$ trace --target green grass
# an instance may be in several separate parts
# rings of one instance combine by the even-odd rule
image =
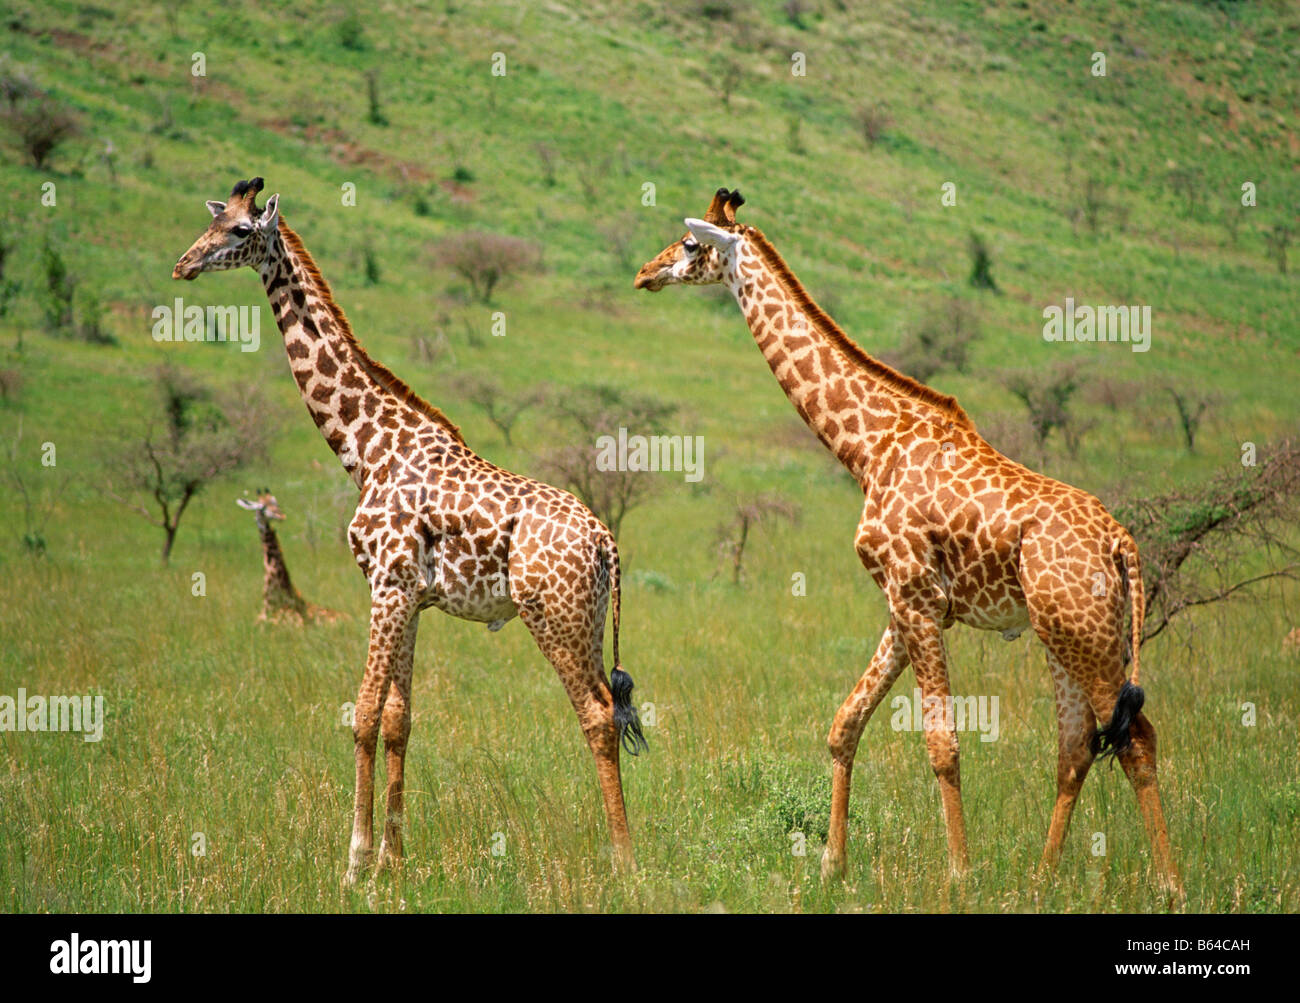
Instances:
[[[33,496],[50,502],[46,558],[26,554],[21,496],[0,480],[0,693],[103,693],[109,714],[103,740],[0,732],[0,907],[8,910],[313,911],[322,910],[1163,911],[1134,799],[1120,771],[1099,767],[1085,786],[1058,878],[1033,880],[1054,796],[1056,723],[1040,646],[959,629],[949,634],[954,691],[1000,696],[1001,738],[988,744],[963,735],[963,780],[973,873],[949,883],[937,791],[919,735],[891,731],[888,702],[869,725],[855,769],[848,882],[824,888],[816,872],[830,804],[826,731],[884,629],[885,605],[851,550],[861,493],[801,429],[729,300],[688,290],[634,294],[630,279],[723,184],[745,191],[743,218],[763,228],[816,297],[869,352],[888,351],[931,299],[954,294],[978,301],[986,327],[968,373],[935,377],[980,424],[1019,414],[997,373],[1090,355],[1090,378],[1139,382],[1146,392],[1127,410],[1080,405],[1096,425],[1073,460],[1054,447],[1045,470],[1110,500],[1203,479],[1295,425],[1296,284],[1268,259],[1263,232],[1296,216],[1297,15],[1289,5],[1073,4],[886,4],[844,15],[828,2],[799,31],[774,3],[735,3],[722,23],[675,6],[604,4],[526,9],[418,4],[400,25],[362,16],[362,39],[341,44],[342,8],[245,6],[165,15],[20,0],[8,16],[7,52],[87,124],[42,173],[2,147],[0,212],[19,295],[0,322],[0,367],[20,374],[22,389],[0,405],[0,429]],[[265,310],[260,351],[153,343],[148,314],[155,303],[262,304],[263,292],[249,271],[171,283],[170,267],[207,223],[202,202],[262,174],[372,352],[448,413],[485,457],[526,474],[562,432],[544,411],[526,414],[508,446],[461,394],[464,375],[491,374],[507,388],[604,382],[677,404],[670,431],[704,436],[706,479],[694,486],[674,475],[624,525],[623,660],[656,714],[649,755],[623,764],[639,872],[612,876],[592,762],[558,682],[518,621],[499,633],[430,613],[417,652],[405,870],[354,893],[341,888],[352,809],[352,739],[342,721],[365,659],[366,587],[340,537],[352,489],[304,413]],[[1191,912],[1300,910],[1296,663],[1280,652],[1297,596],[1288,586],[1191,617],[1142,651],[1165,806]],[[210,487],[185,516],[170,569],[157,566],[162,535],[106,495],[121,446],[151,405],[151,371],[168,358],[225,387],[265,384],[284,427],[269,462]],[[289,514],[281,537],[295,581],[311,601],[350,612],[352,621],[304,631],[255,627],[262,573],[254,528],[233,497],[265,482]],[[517,234],[544,246],[544,270],[502,286],[490,308],[471,303],[431,246],[470,228]],[[98,348],[41,333],[40,250],[48,238],[105,305],[118,348]],[[1042,308],[1064,301],[1153,305],[1152,351],[1043,343]],[[738,588],[719,569],[712,535],[738,491],[777,490],[803,507],[801,524],[759,530]],[[1192,455],[1183,449],[1164,382],[1219,394]],[[989,241],[1002,297],[978,296],[966,283],[970,230]],[[1087,175],[1106,184],[1109,210],[1097,235],[1069,220]],[[886,100],[895,123],[869,151],[852,120],[861,102]],[[1177,165],[1198,170],[1204,197],[1189,213],[1167,183]],[[368,123],[363,72],[378,65],[385,127]],[[416,362],[411,337],[442,332],[451,350],[430,364]],[[724,107],[715,82],[723,58],[740,62],[743,81]],[[381,282],[365,284],[362,246],[377,254]],[[507,313],[508,337],[489,337],[490,309]],[[1238,206],[1242,181],[1259,184],[1259,207]],[[1108,52],[1108,78],[1086,72],[1095,49]],[[556,157],[555,185],[547,185],[537,143]],[[1222,223],[1227,211],[1246,213],[1234,244]],[[804,153],[788,149],[790,117],[798,116]],[[789,75],[794,50],[808,54],[808,77]],[[57,444],[58,467],[39,466],[41,443]],[[189,76],[192,52],[205,52],[208,77]],[[958,207],[939,205],[944,181],[958,185]],[[507,77],[489,75],[494,51],[507,53]],[[57,184],[57,206],[38,204],[43,182]],[[99,155],[109,138],[116,149],[115,178]],[[791,596],[793,573],[808,575],[808,596]],[[807,835],[807,856],[791,853],[795,828]]]

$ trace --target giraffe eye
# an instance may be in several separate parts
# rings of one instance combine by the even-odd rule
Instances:
[[[241,224],[232,228],[232,233],[236,236],[242,238],[246,237],[252,233],[252,226],[245,224]]]
[[[693,254],[698,250],[699,244],[693,237],[687,237],[682,241],[684,250],[689,254]]]

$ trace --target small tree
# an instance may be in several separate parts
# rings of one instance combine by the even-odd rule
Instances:
[[[1178,167],[1171,169],[1168,173],[1169,184],[1174,193],[1183,200],[1184,216],[1190,217],[1196,214],[1199,209],[1204,188],[1204,181],[1199,171],[1191,167]]]
[[[367,117],[368,121],[378,126],[387,126],[389,121],[382,111],[379,90],[379,71],[376,67],[365,72],[368,108]]]
[[[1003,377],[1003,385],[1024,404],[1040,457],[1040,463],[1045,460],[1046,444],[1053,431],[1060,430],[1067,440],[1067,446],[1072,456],[1076,455],[1083,434],[1088,428],[1079,425],[1070,410],[1070,403],[1083,382],[1078,367],[1073,361],[1044,370],[1010,372]]]
[[[47,237],[42,253],[42,264],[46,282],[44,309],[47,330],[56,334],[71,331],[74,324],[74,299],[77,281],[69,272],[60,251]]]
[[[35,449],[24,454],[21,445],[23,436],[22,421],[20,416],[15,436],[9,444],[6,469],[7,479],[22,499],[22,532],[19,538],[24,550],[33,557],[44,557],[47,552],[46,527],[69,481],[56,476],[57,467],[41,467]]]
[[[1152,498],[1131,498],[1114,505],[1113,512],[1137,539],[1142,562],[1146,609],[1143,643],[1165,631],[1171,619],[1192,608],[1219,603],[1260,582],[1279,577],[1293,578],[1299,565],[1290,530],[1300,521],[1300,442],[1293,438],[1259,450],[1260,463],[1253,467],[1235,467],[1199,485]],[[1273,560],[1270,568],[1262,573],[1243,572],[1240,557],[1259,553],[1290,557],[1286,564]]]
[[[1165,389],[1174,403],[1188,453],[1194,452],[1195,438],[1204,415],[1214,402],[1212,396],[1180,390],[1168,385]]]
[[[555,187],[557,180],[556,172],[557,164],[557,156],[554,150],[548,143],[538,141],[534,145],[533,150],[537,155],[542,172],[542,179],[546,187]]]
[[[799,506],[775,493],[761,493],[738,497],[729,519],[718,524],[716,534],[719,558],[729,562],[731,566],[733,584],[739,585],[743,574],[744,553],[752,532],[761,527],[780,521],[797,524],[801,513]]]
[[[110,482],[106,492],[163,530],[162,562],[168,563],[181,520],[191,501],[214,479],[264,456],[273,431],[267,419],[268,405],[256,388],[242,387],[238,394],[216,393],[186,373],[168,364],[160,368],[156,377],[158,406],[139,439],[124,446],[120,459],[127,490],[136,498],[143,493],[151,505],[118,496]]]
[[[51,156],[66,140],[80,134],[79,120],[52,96],[38,90],[9,100],[6,105],[0,106],[0,119],[17,145],[22,149],[34,168],[45,169]]]
[[[1109,208],[1109,204],[1107,200],[1107,186],[1096,177],[1089,175],[1085,181],[1081,211],[1083,218],[1090,232],[1095,235],[1099,232],[1103,212]]]
[[[740,86],[743,80],[743,71],[739,63],[732,59],[724,59],[716,73],[715,84],[724,107],[730,108],[730,103],[732,95]]]
[[[1274,259],[1280,274],[1284,275],[1288,274],[1288,248],[1292,234],[1290,229],[1286,224],[1277,223],[1264,233],[1265,240]]]
[[[931,304],[905,334],[904,340],[898,351],[881,357],[890,365],[924,383],[941,370],[949,369],[965,373],[968,363],[970,345],[982,335],[978,309],[959,297],[951,297],[941,302]]]
[[[969,237],[969,252],[972,264],[971,272],[969,281],[972,286],[978,289],[986,289],[998,293],[997,285],[991,274],[992,260],[991,253],[984,239],[972,230]]]
[[[487,376],[472,376],[463,381],[466,399],[481,410],[492,424],[500,431],[506,444],[513,445],[511,434],[513,427],[524,412],[546,400],[546,389],[539,387],[526,391],[508,395],[497,381]]]
[[[14,235],[14,226],[11,220],[0,220],[0,321],[8,314],[11,303],[21,290],[21,284],[18,279],[10,277],[6,272],[9,256],[17,247],[17,241]],[[21,353],[23,349],[23,325],[18,325],[16,348]]]
[[[542,456],[541,475],[576,495],[618,537],[625,516],[650,496],[658,483],[655,476],[646,472],[625,470],[601,471],[596,466],[596,441],[600,436],[616,434],[619,428],[633,429],[639,434],[661,434],[666,421],[676,410],[676,406],[651,397],[627,393],[609,386],[587,386],[567,390],[553,399],[553,406],[565,428],[565,441],[579,444],[555,448]]]
[[[855,113],[855,121],[864,140],[869,148],[874,148],[883,137],[893,123],[887,104],[881,101],[861,105]]]
[[[806,30],[807,26],[804,18],[809,12],[809,5],[802,0],[787,0],[782,6],[782,10],[792,26],[799,30]]]
[[[434,246],[435,258],[463,277],[470,285],[473,298],[486,305],[490,303],[492,295],[498,285],[520,273],[540,266],[540,251],[534,243],[517,237],[478,231],[473,231],[444,239]]]

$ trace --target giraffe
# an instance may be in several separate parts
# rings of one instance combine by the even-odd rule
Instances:
[[[420,611],[432,607],[498,631],[517,614],[559,675],[593,755],[617,866],[635,867],[620,774],[619,746],[634,755],[647,747],[630,694],[634,685],[619,660],[620,577],[617,545],[610,531],[571,494],[502,469],[473,453],[452,421],[364,351],[304,244],[279,214],[278,193],[257,207],[262,178],[236,183],[227,202],[206,202],[213,221],[177,262],[172,278],[192,280],[203,272],[250,266],[259,272],[284,341],[290,369],[309,413],[360,493],[348,530],[350,547],[371,591],[368,656],[354,711],[355,805],[346,882],[354,885],[372,863],[375,753],[382,730],[387,776],[385,823],[375,868],[393,866],[401,860],[404,764],[411,724],[412,665]],[[603,661],[604,623],[612,605],[613,668],[606,680]]]
[[[807,425],[854,476],[865,496],[855,540],[857,555],[887,600],[890,621],[865,672],[836,714],[827,740],[832,759],[832,805],[822,873],[827,880],[844,874],[851,773],[859,741],[869,717],[907,666],[912,664],[927,712],[926,747],[939,786],[951,872],[961,874],[969,866],[960,787],[958,739],[953,719],[944,631],[957,621],[1013,640],[1030,627],[1046,647],[1058,719],[1057,796],[1040,867],[1048,872],[1057,865],[1079,790],[1096,756],[1117,756],[1135,792],[1163,887],[1179,888],[1157,786],[1155,730],[1143,712],[1137,655],[1145,613],[1139,554],[1133,538],[1092,495],[1014,463],[989,446],[956,400],[921,384],[870,357],[818,307],[763,233],[734,219],[743,197],[724,188],[717,191],[703,219],[685,219],[689,232],[639,269],[634,287],[654,291],[671,284],[723,284],[730,289],[777,381]],[[1125,607],[1131,607],[1131,633],[1124,635]],[[1124,679],[1125,658],[1132,658],[1132,678]]]
[[[235,500],[238,506],[254,513],[263,548],[264,570],[263,605],[257,622],[305,624],[316,622],[334,622],[346,618],[345,614],[307,602],[292,584],[279,542],[272,521],[282,521],[285,517],[275,498],[267,489],[262,489],[255,499],[241,498]]]

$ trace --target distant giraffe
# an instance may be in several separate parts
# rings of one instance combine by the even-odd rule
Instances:
[[[201,273],[246,265],[258,269],[282,334],[290,367],[310,415],[361,493],[349,530],[351,549],[370,586],[372,599],[368,660],[355,705],[356,801],[347,879],[352,884],[369,865],[372,851],[374,760],[381,724],[387,763],[387,809],[378,862],[380,867],[400,859],[404,764],[411,719],[411,677],[419,612],[430,607],[498,629],[518,614],[560,676],[593,754],[617,862],[634,866],[620,777],[619,742],[633,755],[646,746],[631,697],[632,679],[619,665],[619,558],[613,535],[571,494],[498,468],[469,450],[455,425],[364,351],[303,243],[278,214],[278,194],[259,210],[254,201],[264,182],[256,178],[236,184],[228,201],[206,203],[214,221],[175,265],[172,278],[192,280]],[[606,681],[603,660],[605,612],[612,598],[614,668]]]
[[[833,764],[830,830],[821,868],[826,878],[843,874],[851,775],[856,749],[868,718],[909,663],[913,665],[927,712],[926,745],[941,793],[952,870],[968,867],[954,720],[943,631],[957,621],[1013,639],[1030,626],[1046,646],[1055,691],[1059,732],[1058,794],[1042,862],[1055,867],[1082,782],[1098,753],[1117,755],[1136,793],[1162,880],[1169,888],[1178,885],[1157,786],[1155,729],[1140,711],[1144,698],[1137,679],[1144,606],[1138,550],[1130,535],[1093,496],[1027,469],[1001,455],[982,438],[956,400],[918,383],[869,357],[814,302],[761,231],[734,221],[741,194],[720,188],[703,220],[686,219],[689,232],[639,269],[634,286],[654,291],[670,284],[725,284],[734,295],[769,366],[801,417],[860,483],[866,500],[856,538],[857,554],[889,602],[890,622],[865,673],[838,712],[828,738]],[[1126,644],[1133,662],[1132,680],[1124,680]],[[1131,635],[1122,630],[1127,607],[1132,611]]]
[[[262,489],[253,501],[246,498],[235,499],[239,506],[254,513],[263,547],[264,571],[263,606],[257,622],[301,624],[315,622],[332,622],[347,618],[346,614],[307,602],[292,584],[272,520],[279,521],[285,518],[275,498],[267,489]]]

